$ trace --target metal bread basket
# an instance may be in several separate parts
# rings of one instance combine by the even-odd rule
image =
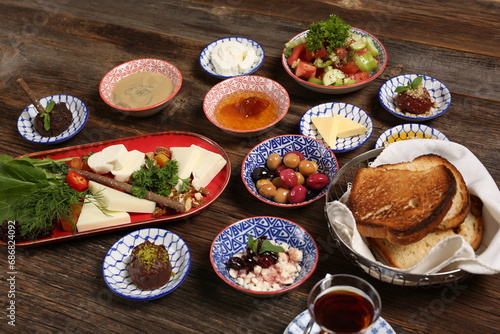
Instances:
[[[460,269],[432,274],[414,274],[399,271],[395,268],[374,262],[355,252],[342,238],[337,232],[334,223],[330,221],[325,209],[329,229],[334,241],[336,247],[340,249],[345,257],[372,277],[391,284],[405,286],[434,286],[447,284],[464,279],[470,274],[465,271]],[[334,177],[330,185],[326,195],[326,199],[327,203],[340,199],[348,189],[352,181],[357,170],[368,167],[371,162],[382,152],[384,148],[379,148],[364,153],[356,157],[343,166]]]

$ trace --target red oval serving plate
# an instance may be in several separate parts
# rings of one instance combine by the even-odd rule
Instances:
[[[229,181],[231,172],[231,166],[229,158],[227,154],[222,147],[210,139],[201,135],[187,132],[170,131],[105,141],[57,149],[38,152],[24,155],[31,158],[47,158],[58,159],[81,156],[92,152],[96,152],[100,151],[106,147],[115,144],[123,144],[129,151],[134,149],[144,152],[148,152],[153,151],[156,147],[163,146],[168,148],[173,147],[187,147],[193,144],[219,154],[228,162],[225,166],[216,176],[206,188],[210,192],[205,198],[205,203],[199,207],[193,208],[189,212],[166,215],[156,218],[150,214],[136,213],[130,213],[131,219],[131,223],[107,227],[78,233],[68,232],[64,231],[58,227],[55,228],[51,236],[31,241],[16,242],[16,246],[21,247],[39,245],[103,233],[105,232],[130,228],[136,228],[155,223],[175,221],[187,218],[199,213],[205,209],[219,197],[226,187]],[[0,241],[0,245],[7,245],[6,241]]]

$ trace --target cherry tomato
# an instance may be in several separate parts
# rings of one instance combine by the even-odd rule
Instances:
[[[89,185],[89,181],[83,176],[71,170],[67,172],[66,181],[70,187],[77,191],[81,192],[87,189]]]

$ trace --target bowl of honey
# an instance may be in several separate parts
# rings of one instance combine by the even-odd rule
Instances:
[[[403,140],[420,139],[435,139],[449,141],[448,137],[440,131],[432,127],[423,124],[417,123],[406,123],[391,128],[382,133],[376,141],[375,148],[380,148],[385,147],[394,142]]]
[[[204,113],[210,122],[225,132],[240,137],[249,137],[261,135],[269,130],[275,125],[287,114],[290,104],[290,100],[289,95],[285,88],[278,83],[272,80],[261,76],[248,75],[233,77],[222,81],[211,88],[207,93],[204,99],[203,106]]]

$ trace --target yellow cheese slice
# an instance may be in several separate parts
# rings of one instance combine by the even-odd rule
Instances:
[[[334,115],[334,123],[338,123],[338,131],[336,135],[339,138],[343,138],[350,137],[363,134],[363,133],[367,132],[367,128],[363,125],[352,120],[344,117],[340,115]]]
[[[312,117],[311,120],[314,125],[315,126],[325,142],[327,144],[331,147],[335,146],[336,137],[335,132],[334,126],[333,117]]]
[[[337,138],[343,138],[350,137],[362,134],[367,132],[367,128],[363,125],[337,114],[330,117],[312,117],[311,120],[323,138],[326,143],[331,147],[335,146]]]

